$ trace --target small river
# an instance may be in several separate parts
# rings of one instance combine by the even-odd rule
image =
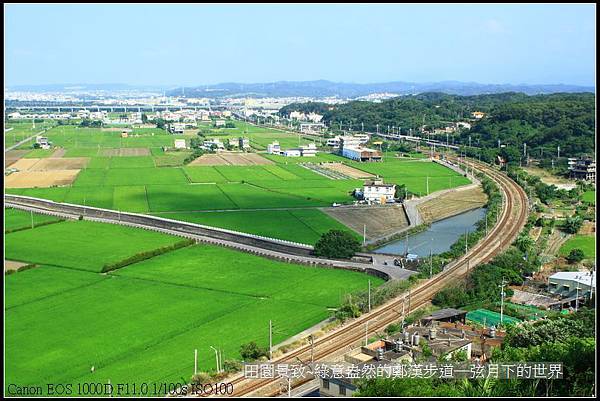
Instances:
[[[479,208],[451,217],[432,223],[430,227],[425,231],[408,236],[408,252],[423,257],[428,257],[430,253],[437,254],[442,253],[449,250],[451,245],[457,241],[457,239],[467,231],[472,232],[476,230],[476,223],[480,220],[485,217],[486,208]],[[406,251],[406,239],[401,239],[386,245],[374,251],[376,253],[381,253],[403,255]]]

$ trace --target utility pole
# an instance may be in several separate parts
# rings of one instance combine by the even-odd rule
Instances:
[[[366,243],[366,224],[364,224],[363,231],[363,247]]]
[[[430,280],[432,277],[432,249],[430,245]],[[432,241],[433,243],[433,238]]]
[[[557,159],[560,158],[560,146],[557,146]]]
[[[371,312],[371,282],[372,281],[368,280],[368,311]]]
[[[488,216],[486,211],[485,218],[485,234],[487,237],[488,231]]]
[[[314,336],[311,334],[309,337],[310,342],[311,346],[311,364],[315,363],[314,362]]]
[[[197,369],[197,361],[198,353],[197,349],[195,349],[194,354],[194,375],[196,375],[198,370]]]
[[[215,347],[210,346],[210,348],[214,350],[215,353],[217,373],[220,373],[219,357],[217,349],[213,348]]]
[[[405,317],[405,304],[406,298],[403,299],[402,308],[402,328],[404,327]]]
[[[271,361],[272,357],[272,320],[269,320],[269,358]]]
[[[505,292],[504,291],[504,287],[506,283],[504,277],[502,278],[501,289],[501,303],[500,320],[500,324],[504,323],[503,322],[503,308]]]

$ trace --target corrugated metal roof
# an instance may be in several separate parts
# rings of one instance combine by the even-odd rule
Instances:
[[[597,287],[596,286],[596,276],[594,271],[590,276],[589,272],[558,272],[549,277],[549,280],[564,280],[576,282],[582,284],[589,286],[591,282],[593,288]]]

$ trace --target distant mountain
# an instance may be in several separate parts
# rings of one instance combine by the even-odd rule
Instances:
[[[173,88],[173,85],[168,86],[156,86],[148,85],[144,86],[138,85],[132,85],[117,83],[109,83],[105,84],[58,84],[36,85],[19,85],[7,86],[7,90],[15,91],[32,92],[44,93],[45,92],[58,92],[62,93],[84,91],[104,91],[108,92],[129,91],[133,91],[137,90],[142,91],[163,91],[167,89]]]
[[[591,86],[583,86],[559,84],[536,85],[518,84],[484,84],[469,82],[448,81],[425,83],[403,82],[372,83],[368,84],[344,83],[333,82],[324,80],[295,82],[291,81],[283,81],[268,83],[255,83],[251,84],[233,83],[225,83],[192,87],[179,88],[167,91],[167,95],[176,96],[217,98],[222,97],[312,97],[319,98],[328,97],[355,98],[376,93],[391,93],[401,95],[417,94],[428,92],[438,92],[465,96],[509,92],[519,92],[531,95],[564,92],[568,93],[579,92],[595,92],[595,88]]]

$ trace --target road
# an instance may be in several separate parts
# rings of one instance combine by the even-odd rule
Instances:
[[[381,331],[391,323],[397,322],[415,310],[429,303],[436,293],[449,284],[463,279],[475,266],[488,261],[508,248],[518,235],[526,223],[528,215],[528,199],[522,188],[504,174],[482,163],[473,162],[475,169],[483,172],[496,182],[500,189],[504,200],[498,221],[485,238],[470,249],[467,253],[450,264],[440,273],[428,280],[422,281],[406,293],[399,296],[347,323],[335,330],[314,341],[314,361],[328,361],[344,353],[363,342],[365,337]],[[280,391],[281,379],[246,379],[241,374],[231,379],[234,385],[234,396],[242,396],[277,395]],[[307,345],[287,353],[273,360],[274,363],[298,363],[298,358],[304,361],[311,361],[311,347]],[[292,383],[293,388],[303,383]]]
[[[312,255],[313,246],[304,244],[213,227],[159,217],[72,204],[55,202],[48,200],[24,196],[5,194],[5,206],[38,213],[54,215],[62,218],[76,219],[80,216],[87,220],[130,226],[188,238],[198,241],[227,247],[261,256],[293,263],[344,269],[362,272],[374,275],[387,280],[407,278],[411,273],[392,265],[380,263],[369,254],[358,254],[352,261],[321,258]]]
[[[5,148],[5,153],[16,148],[25,143],[31,140],[36,137],[36,136],[44,133],[46,131],[44,130],[41,131],[17,143],[7,148]]]

